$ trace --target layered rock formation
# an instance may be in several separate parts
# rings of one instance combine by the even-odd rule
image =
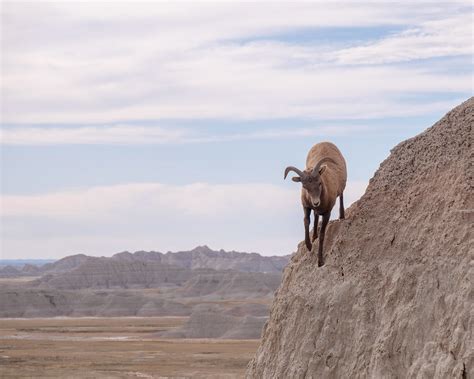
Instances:
[[[453,110],[427,131],[396,146],[374,175],[364,196],[348,210],[346,220],[331,222],[327,231],[325,245],[326,265],[318,269],[315,251],[309,253],[302,242],[286,270],[271,310],[270,318],[264,329],[262,343],[248,368],[247,378],[474,378],[473,314],[474,251],[471,228],[474,220],[472,126],[474,122],[474,97]]]
[[[145,291],[122,291],[118,290],[110,291],[98,291],[82,290],[78,291],[26,288],[9,288],[0,292],[0,318],[12,317],[19,318],[67,316],[72,317],[95,316],[113,317],[126,316],[186,316],[192,313],[192,307],[177,301],[160,297],[160,293],[149,293]]]
[[[101,257],[102,261],[98,258],[80,254],[68,256],[57,261],[41,265],[28,264],[15,266],[9,265],[0,267],[0,277],[7,278],[25,276],[37,276],[47,274],[56,274],[69,272],[84,265],[90,266],[96,263],[103,266],[108,262],[112,265],[116,262],[129,263],[136,262],[160,264],[191,270],[199,269],[230,270],[248,272],[281,273],[289,260],[289,256],[262,256],[256,253],[249,253],[232,251],[228,252],[223,250],[215,251],[206,246],[199,246],[189,251],[171,252],[163,253],[151,251],[124,252],[118,253],[109,258]]]
[[[15,280],[3,279],[0,291],[0,317],[98,316],[181,316],[191,314],[195,305],[201,302],[213,301],[222,302],[239,299],[245,301],[249,300],[249,306],[242,305],[230,315],[238,317],[253,316],[260,317],[268,314],[268,305],[258,306],[257,313],[253,307],[255,301],[263,300],[266,304],[281,281],[281,272],[276,271],[288,257],[263,257],[257,254],[217,251],[213,251],[206,246],[201,246],[188,252],[168,253],[164,254],[153,252],[120,253],[108,258],[87,256],[83,254],[73,255],[43,266],[25,265],[21,271],[11,265],[3,268],[4,275],[13,278],[29,274],[38,278]],[[259,338],[259,329],[252,328],[251,336]],[[224,269],[218,270],[210,267],[240,268],[244,271]],[[254,271],[248,269],[249,262],[255,262]],[[258,272],[261,268],[271,272]],[[225,307],[218,312],[228,312]],[[248,319],[246,325],[250,325]]]
[[[0,277],[6,278],[10,278],[22,276],[22,272],[19,269],[9,265],[6,266],[1,268],[0,269]]]
[[[92,258],[72,270],[62,273],[45,275],[34,283],[44,288],[67,289],[102,288],[107,289],[120,288],[124,289],[131,288],[155,288],[173,285],[180,285],[184,283],[192,277],[201,273],[190,270],[174,266],[154,262],[132,261],[129,262],[115,259],[101,258]],[[203,273],[214,271],[202,269]]]
[[[256,316],[251,315],[239,316],[223,311],[218,306],[212,305],[202,304],[195,307],[189,319],[183,327],[176,330],[158,334],[160,337],[183,338],[212,338],[235,339],[254,339],[259,337],[263,326],[268,317]]]
[[[115,254],[113,258],[129,261],[133,261],[137,260],[151,262],[157,262],[169,265],[190,269],[197,269],[210,268],[216,270],[232,270],[246,272],[257,272],[280,273],[289,261],[289,256],[262,256],[256,253],[249,253],[232,251],[228,252],[223,250],[215,251],[205,245],[199,246],[189,251],[169,252],[165,253],[140,251],[134,253],[124,252]]]
[[[270,297],[281,282],[281,273],[254,273],[256,272],[247,273],[232,271],[214,271],[210,273],[201,273],[195,276],[185,283],[181,288],[176,291],[180,296],[191,297],[215,296],[222,297],[236,296],[239,297],[260,297],[270,295]]]

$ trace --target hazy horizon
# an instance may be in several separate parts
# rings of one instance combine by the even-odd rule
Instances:
[[[48,262],[56,261],[64,258],[76,255],[84,255],[94,257],[102,257],[109,258],[117,254],[124,253],[129,253],[133,254],[139,252],[144,252],[142,251],[157,253],[165,254],[172,253],[189,252],[197,249],[202,247],[206,247],[213,251],[223,251],[227,253],[234,252],[251,254],[255,253],[259,254],[260,253],[253,251],[247,251],[227,250],[206,245],[199,245],[186,249],[173,251],[169,250],[158,251],[156,250],[134,250],[130,251],[126,250],[118,251],[108,254],[88,254],[84,252],[73,252],[57,258],[40,257],[36,258],[0,258],[0,266],[4,262],[8,262],[12,261],[23,262],[43,261]],[[291,252],[285,255],[290,255],[293,253]],[[261,256],[271,256],[269,255],[264,255],[260,254]],[[284,256],[283,254],[278,256]]]
[[[299,196],[300,186],[283,178],[283,169],[290,164],[303,168],[308,149],[315,143],[328,139],[338,145],[348,163],[348,183],[345,194],[346,208],[361,196],[371,176],[396,144],[425,130],[452,108],[472,96],[472,36],[467,26],[472,22],[472,2],[454,1],[438,3],[357,4],[315,3],[37,3],[2,3],[1,196],[1,259],[56,259],[79,253],[109,256],[121,251],[185,251],[203,244],[219,249],[261,253],[266,256],[291,254],[303,236],[302,213]]]

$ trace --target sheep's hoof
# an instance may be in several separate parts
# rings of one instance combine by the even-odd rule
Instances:
[[[313,250],[312,249],[312,245],[311,242],[308,241],[305,243],[308,250],[309,251]]]
[[[320,267],[324,266],[324,261],[322,261],[318,260],[318,267]]]

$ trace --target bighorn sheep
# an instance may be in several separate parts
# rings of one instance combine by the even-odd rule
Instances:
[[[306,162],[306,169],[302,171],[292,166],[286,167],[284,175],[285,180],[290,171],[294,172],[299,176],[291,178],[293,181],[302,183],[301,199],[304,212],[305,242],[307,248],[310,252],[313,246],[309,235],[310,215],[312,209],[314,212],[314,226],[312,242],[319,236],[317,231],[319,215],[322,215],[322,222],[319,239],[318,256],[318,267],[324,266],[323,253],[323,246],[326,227],[330,218],[331,211],[335,204],[337,196],[340,201],[339,219],[344,219],[343,192],[345,188],[347,178],[346,163],[339,149],[333,144],[329,142],[322,142],[313,146],[309,151]]]

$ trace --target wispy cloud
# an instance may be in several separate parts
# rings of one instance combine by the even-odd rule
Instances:
[[[286,129],[276,128],[270,128],[238,133],[224,133],[217,134],[198,132],[189,128],[128,125],[103,125],[99,126],[73,127],[17,127],[0,130],[0,144],[7,145],[26,145],[30,146],[41,145],[58,145],[63,144],[86,145],[104,144],[111,145],[169,144],[210,143],[230,141],[255,140],[264,140],[305,137],[345,135],[368,129],[368,127],[357,125],[336,125]]]
[[[422,114],[433,109],[441,111],[445,105],[435,100],[408,104],[402,100],[408,93],[452,94],[456,102],[471,91],[471,75],[450,70],[440,73],[425,67],[400,67],[392,63],[464,54],[469,65],[472,52],[467,24],[466,3],[462,2],[417,6],[407,2],[384,4],[346,4],[342,13],[338,4],[325,2],[291,4],[266,2],[255,4],[187,4],[155,3],[115,5],[110,4],[38,5],[6,4],[3,17],[2,64],[3,121],[11,123],[122,123],[131,120],[153,120],[171,118],[251,119],[297,117],[310,118],[360,118]],[[332,43],[329,29],[327,42],[310,43],[290,42],[278,38],[283,33],[307,28],[348,28],[398,25],[403,31],[378,38],[353,41],[347,46]],[[247,43],[232,42],[243,38],[251,41]],[[267,37],[262,40],[251,40],[262,35]]]
[[[13,196],[2,196],[1,215],[4,227],[2,238],[3,258],[27,254],[33,250],[40,256],[59,257],[69,253],[84,251],[91,254],[109,254],[123,250],[153,249],[162,250],[188,248],[198,244],[207,243],[213,246],[274,254],[290,253],[301,238],[301,211],[299,201],[299,186],[289,183],[282,186],[255,183],[247,184],[217,184],[197,183],[181,186],[158,183],[133,183],[120,185],[96,187],[35,195]],[[358,199],[365,190],[366,182],[349,182],[345,194],[346,205]]]
[[[0,133],[0,143],[7,145],[44,145],[67,144],[138,144],[159,143],[163,144],[183,141],[189,138],[186,131],[174,128],[146,127],[133,125],[114,125],[112,126],[61,127],[23,127],[8,129],[3,129]]]
[[[472,12],[465,12],[452,17],[440,20],[426,21],[421,24],[385,38],[381,40],[368,43],[364,45],[351,47],[333,52],[336,62],[342,64],[380,64],[410,61],[420,59],[427,59],[440,57],[463,56],[471,57],[473,53],[472,40],[472,31],[466,26],[472,24]]]

